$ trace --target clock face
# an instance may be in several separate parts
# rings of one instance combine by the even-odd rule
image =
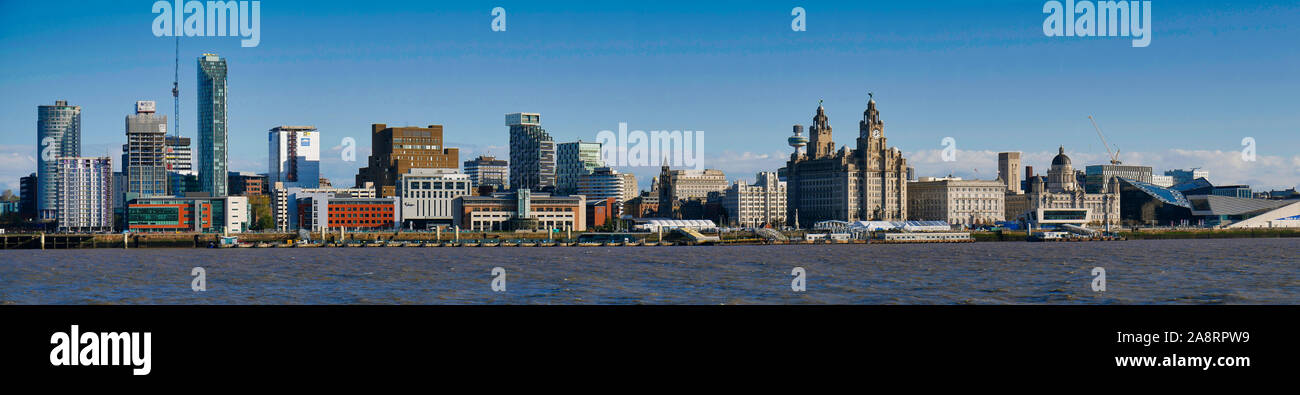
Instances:
[[[880,137],[881,133],[881,130],[879,129],[874,129],[872,132],[872,136],[875,137]]]

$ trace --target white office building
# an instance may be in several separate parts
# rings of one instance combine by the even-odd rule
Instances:
[[[472,195],[472,183],[469,176],[450,169],[411,169],[410,172],[400,175],[396,190],[397,202],[396,220],[403,229],[424,230],[439,226],[451,226],[453,222],[453,201],[458,197]]]
[[[784,225],[787,215],[787,183],[779,180],[776,172],[761,172],[756,175],[756,183],[748,184],[738,181],[726,189],[722,204],[727,213],[727,220],[731,226],[758,227],[765,225],[779,227]]]
[[[278,126],[269,130],[268,139],[268,158],[269,166],[267,184],[283,183],[286,187],[319,188],[320,171],[320,134],[314,126]]]
[[[273,213],[276,223],[276,228],[282,232],[300,228],[299,223],[299,210],[297,204],[298,198],[313,194],[336,196],[345,196],[351,198],[376,198],[374,184],[368,182],[360,188],[335,188],[331,187],[319,188],[286,187],[283,182],[272,183],[272,203],[274,204]]]

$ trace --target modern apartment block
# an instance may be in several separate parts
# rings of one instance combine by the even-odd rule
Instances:
[[[392,197],[396,195],[396,184],[400,175],[417,168],[436,169],[459,169],[459,148],[446,148],[442,125],[430,125],[426,128],[416,127],[389,127],[384,124],[372,124],[371,136],[372,140],[372,152],[369,158],[367,167],[360,169],[356,179],[356,186],[364,185],[368,182],[373,184],[378,197]]]
[[[1000,152],[998,155],[998,178],[1006,183],[1007,193],[1014,194],[1020,194],[1024,192],[1021,186],[1021,152]],[[916,179],[909,177],[909,182]]]
[[[758,227],[765,225],[777,227],[783,226],[787,219],[787,199],[786,182],[780,181],[775,172],[761,172],[756,175],[756,182],[752,184],[746,184],[739,181],[727,188],[723,197],[722,204],[727,214],[727,219],[731,226]]]
[[[58,172],[62,180],[57,191],[57,202],[56,206],[58,230],[68,232],[88,232],[111,231],[113,226],[113,180],[112,161],[110,157],[91,158],[87,157],[62,157],[57,160]]]
[[[268,176],[264,174],[260,174],[248,172],[228,172],[229,196],[259,196],[267,194],[267,185]]]
[[[376,198],[376,189],[373,183],[367,183],[355,188],[337,188],[329,187],[315,188],[285,187],[283,183],[272,184],[272,196],[271,201],[273,214],[277,229],[283,232],[303,228],[300,224],[298,201],[299,197],[314,194],[323,194],[333,196],[343,196],[353,198]]]
[[[20,208],[19,206],[20,217],[25,221],[31,221],[35,219],[37,214],[36,208],[38,196],[38,181],[36,173],[31,173],[30,175],[20,178]]]
[[[556,150],[556,184],[555,193],[561,195],[567,195],[577,192],[579,177],[589,174],[597,168],[604,165],[601,159],[601,144],[578,141],[558,144]]]
[[[1148,166],[1124,165],[1090,165],[1085,168],[1086,175],[1085,190],[1088,193],[1102,193],[1111,183],[1111,178],[1117,177],[1147,183],[1153,183],[1153,174],[1152,167]]]
[[[57,217],[58,193],[60,182],[58,159],[62,157],[79,157],[81,153],[81,107],[68,105],[65,100],[57,100],[54,105],[38,105],[37,132],[37,151],[35,157],[37,161],[37,217],[41,220],[53,220]]]
[[[480,156],[474,160],[463,162],[464,174],[468,176],[474,189],[480,186],[490,186],[497,190],[503,190],[509,187],[509,176],[510,170],[507,160],[501,160],[491,156]]]
[[[166,196],[170,194],[166,154],[167,150],[166,139],[168,118],[155,113],[156,105],[155,101],[136,101],[135,114],[126,116],[126,129],[127,143],[123,147],[123,158],[122,169],[125,179],[125,189],[119,190],[117,194],[131,194],[138,197]]]
[[[1165,171],[1164,174],[1173,178],[1173,183],[1174,185],[1191,182],[1197,179],[1204,178],[1208,180],[1209,174],[1208,170],[1196,168],[1191,169],[1174,169]]]
[[[635,175],[628,173],[621,173],[608,167],[597,167],[589,174],[583,175],[578,178],[576,193],[585,196],[588,201],[595,201],[614,197],[619,205],[637,197],[638,191]]]
[[[269,185],[282,182],[286,187],[319,188],[320,170],[320,132],[313,126],[278,126],[269,130],[268,139],[268,157],[269,167],[267,175]]]
[[[1016,195],[1007,190],[1007,182],[1000,177],[996,180],[964,180],[958,177],[921,177],[917,182],[908,183],[908,206],[909,220],[924,221],[944,221],[956,225],[991,225],[1004,220],[1006,213],[1005,202],[1008,194]],[[1017,179],[1014,184],[1019,184]]]
[[[200,190],[215,196],[224,196],[228,195],[227,180],[228,165],[227,66],[226,60],[214,54],[205,54],[198,58],[198,171]]]
[[[241,233],[249,229],[251,215],[247,198],[238,196],[208,197],[162,197],[140,198],[131,201],[127,207],[127,229],[132,232]]]
[[[400,176],[397,186],[398,211],[396,220],[403,229],[414,229],[419,230],[430,229],[439,225],[451,226],[453,219],[453,202],[457,197],[473,195],[470,177],[451,169],[414,169]]]
[[[191,139],[177,136],[166,136],[165,141],[166,149],[165,158],[168,171],[188,171],[193,170],[193,159],[191,143]]]
[[[395,228],[395,198],[357,198],[319,192],[302,194],[297,199],[298,215],[301,219],[301,228],[316,231],[327,231],[331,229],[364,230],[381,230]]]
[[[505,115],[505,124],[509,126],[510,158],[510,180],[512,190],[524,189],[539,190],[550,189],[556,187],[556,146],[553,139],[540,125],[540,113],[514,113]]]
[[[201,187],[198,172],[193,170],[168,171],[169,181],[169,186],[171,190],[170,196],[186,196],[187,194],[201,192]]]

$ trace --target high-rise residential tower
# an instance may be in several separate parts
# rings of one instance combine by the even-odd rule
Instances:
[[[227,61],[214,54],[205,54],[198,58],[198,167],[200,191],[209,193],[213,196],[227,196],[228,127],[227,104],[228,99],[227,82]]]
[[[103,231],[112,229],[113,209],[113,179],[112,162],[110,157],[91,158],[75,157],[60,157],[57,161],[60,176],[62,181],[58,189],[57,210],[58,228],[63,231]]]
[[[155,114],[156,103],[152,101],[136,101],[135,114],[126,116],[126,134],[128,143],[124,145],[122,170],[125,176],[126,182],[124,190],[115,191],[115,194],[129,193],[139,197],[163,196],[169,194],[166,160],[166,149],[167,117]]]
[[[165,158],[168,171],[188,171],[193,170],[193,158],[190,138],[175,136],[166,136],[165,141],[166,149]]]
[[[269,156],[269,170],[267,174],[267,185],[282,183],[287,187],[293,187],[314,188],[319,187],[320,173],[319,169],[320,157],[320,134],[314,126],[278,126],[270,130],[268,138]]]
[[[54,220],[57,215],[58,188],[60,180],[57,159],[61,157],[76,157],[81,155],[81,106],[69,106],[65,100],[57,100],[54,105],[38,105],[37,134],[37,170],[38,180],[36,205],[38,220]]]
[[[507,160],[501,160],[491,156],[481,156],[477,158],[463,163],[464,174],[469,177],[474,188],[481,186],[491,186],[496,190],[501,190],[506,189],[509,185],[509,166]]]
[[[601,143],[576,141],[558,144],[556,152],[556,194],[561,195],[573,194],[577,191],[579,178],[584,175],[591,174],[596,168],[604,166],[601,157]]]
[[[505,123],[510,129],[510,180],[512,189],[522,189],[541,190],[556,187],[556,147],[553,139],[540,125],[540,113],[513,113],[505,115]]]

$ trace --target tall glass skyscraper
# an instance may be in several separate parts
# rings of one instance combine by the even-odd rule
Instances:
[[[54,105],[38,105],[37,144],[38,175],[36,207],[38,218],[42,220],[52,220],[57,218],[58,190],[60,179],[57,158],[64,157],[79,157],[81,153],[81,108],[77,106],[69,106],[65,100],[57,100]]]
[[[506,115],[506,125],[510,127],[510,181],[512,189],[522,189],[541,190],[549,187],[553,189],[556,185],[556,146],[552,137],[540,125],[540,114],[532,113],[513,113]]]
[[[228,139],[227,134],[227,62],[214,54],[205,54],[198,58],[198,156],[200,191],[209,193],[215,197],[228,195],[227,184]]]

